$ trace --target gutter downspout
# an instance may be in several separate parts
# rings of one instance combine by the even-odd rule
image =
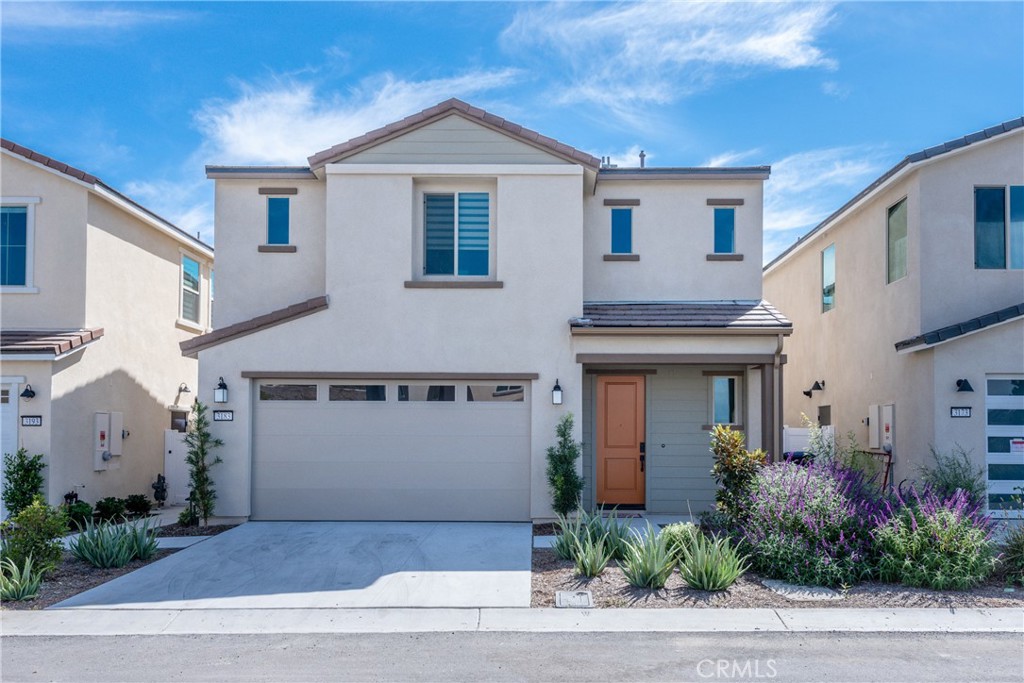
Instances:
[[[784,340],[784,335],[780,333],[777,337],[777,347],[774,354],[773,367],[773,394],[772,398],[773,404],[772,417],[773,421],[772,430],[773,439],[772,448],[772,453],[773,459],[777,459],[781,457],[782,449],[781,418],[781,357]]]

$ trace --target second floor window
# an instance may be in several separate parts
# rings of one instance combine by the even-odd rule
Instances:
[[[628,208],[613,208],[611,211],[611,254],[628,254],[632,253],[632,209]]]
[[[182,274],[181,311],[181,318],[187,321],[198,324],[200,320],[200,266],[198,261],[183,255],[181,270]]]
[[[822,312],[826,312],[832,310],[835,305],[835,285],[836,281],[835,262],[835,248],[833,243],[821,252]]]
[[[4,206],[0,211],[0,285],[23,287],[28,285],[28,211],[26,206]]]
[[[1024,269],[1024,186],[1011,186],[1009,187],[975,187],[975,222],[974,229],[975,269]]]
[[[490,227],[489,194],[485,192],[457,192],[453,193],[429,193],[424,195],[424,275],[488,276],[489,272],[490,254]]]
[[[286,197],[268,197],[267,202],[267,245],[289,245],[290,209],[290,199]]]
[[[735,252],[735,209],[731,208],[715,208],[714,213],[714,253],[719,254],[730,254]]]
[[[905,198],[888,209],[887,224],[887,283],[891,283],[906,276],[907,272],[907,200]]]

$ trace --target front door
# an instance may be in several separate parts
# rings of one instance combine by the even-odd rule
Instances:
[[[643,505],[645,501],[645,377],[641,376],[597,376],[597,461],[596,466],[597,504],[602,505]]]

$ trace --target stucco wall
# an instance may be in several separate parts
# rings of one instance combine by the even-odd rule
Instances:
[[[598,181],[596,194],[587,196],[584,203],[584,296],[586,301],[635,301],[761,299],[762,227],[762,184],[761,180],[616,181]],[[707,199],[743,199],[745,204],[735,207],[735,252],[744,256],[743,261],[708,261],[706,256],[714,252],[714,207],[707,205]],[[639,261],[605,261],[604,256],[611,253],[611,207],[604,205],[604,199],[633,199],[641,202],[632,208],[632,252],[639,255]]]

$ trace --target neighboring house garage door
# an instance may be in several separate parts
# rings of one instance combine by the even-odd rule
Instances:
[[[255,380],[252,509],[253,520],[444,520],[523,521],[530,519],[529,381],[452,381],[280,380]]]
[[[988,494],[989,511],[995,517],[1008,517],[1015,518],[1022,514],[1022,502],[1024,498],[1024,410],[1024,377],[1018,375],[988,376],[986,384],[986,418]]]

